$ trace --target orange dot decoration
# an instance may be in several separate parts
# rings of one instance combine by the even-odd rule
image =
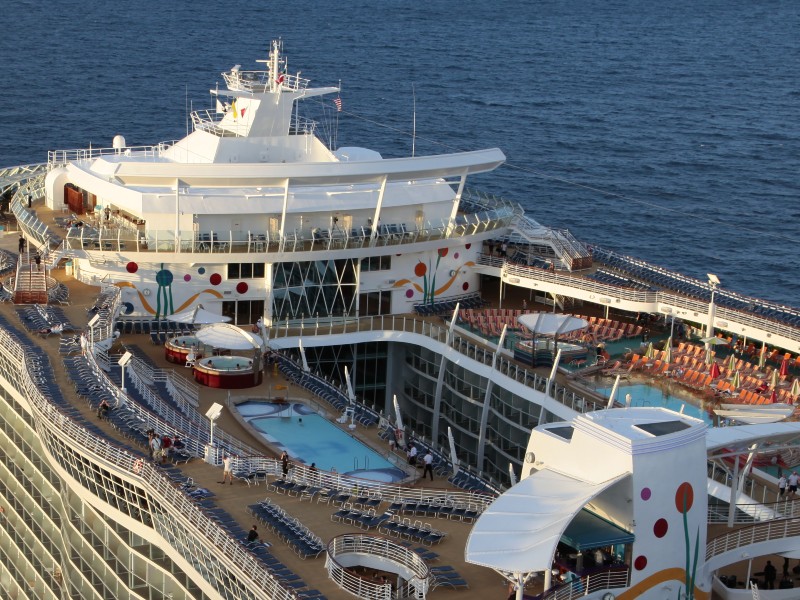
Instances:
[[[414,272],[417,277],[421,277],[425,275],[427,271],[427,267],[424,263],[420,262],[418,262],[414,269]]]
[[[688,512],[691,508],[693,504],[693,489],[690,483],[684,482],[678,486],[675,497],[676,508],[681,514]]]

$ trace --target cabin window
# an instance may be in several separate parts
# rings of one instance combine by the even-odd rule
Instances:
[[[264,263],[230,263],[228,266],[228,279],[245,279],[264,278],[266,272]]]
[[[361,264],[361,272],[391,270],[391,256],[386,256],[376,256],[362,259]]]

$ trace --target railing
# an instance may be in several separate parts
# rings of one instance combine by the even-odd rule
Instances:
[[[158,504],[159,516],[151,521],[152,533],[172,542],[173,549],[190,563],[199,564],[213,560],[226,576],[238,579],[246,590],[259,590],[264,596],[277,600],[289,600],[295,597],[294,592],[284,588],[242,544],[204,514],[199,506],[192,501],[155,467],[141,461],[139,457],[114,445],[113,441],[90,432],[62,412],[62,407],[42,393],[28,371],[26,352],[35,352],[35,346],[25,350],[16,339],[4,329],[0,328],[0,351],[8,368],[14,370],[13,377],[9,379],[9,373],[4,373],[7,383],[27,398],[36,431],[43,441],[43,447],[53,461],[69,471],[72,465],[59,451],[60,447],[72,448],[86,458],[87,463],[131,481]],[[214,570],[201,569],[196,570],[197,576],[205,577],[214,585]],[[85,488],[81,494],[91,494]]]
[[[713,557],[741,547],[747,545],[790,537],[800,536],[800,521],[793,519],[771,521],[741,528],[714,538],[707,543],[706,552],[706,562]]]
[[[571,600],[582,597],[601,590],[628,587],[630,572],[629,567],[623,567],[610,567],[606,570],[585,575],[580,578],[553,588],[536,597],[536,600]]]
[[[48,168],[51,169],[57,166],[65,164],[72,161],[78,161],[94,159],[103,156],[115,155],[120,156],[125,156],[136,155],[137,158],[157,158],[163,155],[165,151],[177,142],[173,141],[164,141],[155,145],[143,146],[137,146],[121,148],[90,148],[57,150],[48,152]]]
[[[707,302],[669,292],[657,291],[638,291],[627,288],[601,283],[593,280],[523,265],[504,263],[503,274],[512,277],[525,278],[593,293],[597,298],[606,297],[617,298],[625,301],[651,305],[642,309],[650,311],[656,304],[665,304],[696,313],[699,320],[705,320],[710,304]],[[777,334],[800,343],[800,330],[784,323],[716,305],[716,319],[734,321],[765,332]]]
[[[419,555],[409,549],[381,536],[357,534],[345,534],[334,538],[329,542],[327,550],[326,566],[332,579],[345,590],[361,598],[392,598],[390,582],[377,582],[368,580],[349,573],[336,559],[339,555],[358,554],[377,557],[396,564],[403,569],[403,578],[408,579],[407,590],[398,590],[394,597],[399,598],[412,596],[423,599],[430,588],[430,571]],[[407,573],[413,573],[413,577],[407,578]]]
[[[256,93],[263,93],[270,90],[271,84],[271,77],[269,71],[259,71],[253,70],[247,71],[238,70],[221,73],[229,90],[237,91],[241,90]],[[285,73],[280,83],[275,86],[286,90],[297,91],[306,89],[310,82],[308,79]]]
[[[455,239],[505,227],[510,224],[514,212],[505,206],[492,211],[460,216],[452,226],[444,219],[435,224],[429,222],[422,228],[406,228],[404,224],[384,225],[375,236],[366,228],[354,228],[348,231],[338,228],[320,231],[312,227],[287,232],[282,236],[269,230],[244,232],[236,231],[183,232],[176,238],[175,230],[150,230],[145,233],[106,227],[101,221],[97,227],[71,227],[66,236],[66,247],[73,250],[116,252],[175,252],[176,248],[185,253],[223,254],[253,252],[311,252],[405,245],[447,239]]]
[[[736,524],[759,522],[765,522],[775,520],[792,519],[800,517],[800,498],[788,499],[782,501],[763,504],[736,504],[737,515],[743,514],[747,517],[738,516],[735,520]],[[708,505],[708,524],[720,524],[728,522],[727,513],[730,505]]]

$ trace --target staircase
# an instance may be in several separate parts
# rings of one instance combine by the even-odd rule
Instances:
[[[586,269],[591,267],[593,261],[591,251],[586,245],[579,241],[567,230],[559,230],[544,227],[535,221],[526,216],[519,216],[513,223],[516,233],[533,247],[543,247],[551,250],[553,254],[564,267],[571,271]]]
[[[13,303],[18,304],[48,304],[46,272],[46,265],[44,260],[39,261],[41,264],[37,266],[34,255],[29,252],[22,252],[17,265],[17,272],[14,281]]]

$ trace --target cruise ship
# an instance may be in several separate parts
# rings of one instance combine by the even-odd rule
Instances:
[[[467,178],[502,167],[501,149],[388,159],[365,147],[328,148],[304,110],[309,101],[329,117],[342,109],[337,87],[318,87],[288,70],[281,42],[273,42],[258,71],[233,66],[212,91],[214,107],[191,113],[192,132],[180,140],[133,148],[118,134],[109,147],[50,151],[46,163],[0,169],[0,190],[9,201],[15,230],[5,234],[0,339],[3,474],[0,492],[0,587],[2,598],[270,599],[447,597],[456,592],[500,598],[747,598],[757,592],[764,598],[794,598],[791,558],[800,558],[799,496],[778,493],[780,472],[799,464],[800,424],[794,418],[800,350],[800,310],[727,291],[712,274],[704,282],[581,241],[535,222],[518,204],[468,186]],[[700,409],[637,404],[632,392],[620,403],[622,376],[686,386]],[[357,448],[343,451],[328,443],[327,425]],[[652,329],[667,340],[661,353],[646,340]],[[610,394],[599,393],[592,377],[615,382]],[[164,437],[182,440],[168,452],[159,448]],[[712,364],[727,371],[725,378],[704,370]],[[419,466],[411,464],[405,448],[414,446]]]

